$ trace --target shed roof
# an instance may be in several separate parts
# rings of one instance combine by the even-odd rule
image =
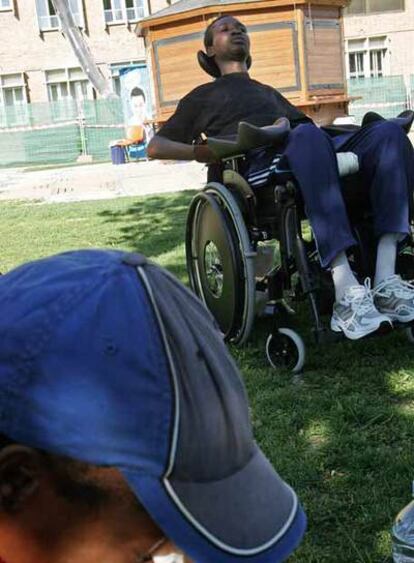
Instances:
[[[193,14],[203,14],[204,9],[207,14],[213,14],[221,11],[228,12],[232,10],[231,6],[234,5],[250,7],[253,9],[255,4],[259,4],[259,7],[279,7],[287,5],[304,4],[328,4],[334,6],[343,7],[348,6],[351,0],[317,0],[218,0],[179,0],[171,5],[148,16],[137,23],[136,29],[137,35],[142,35],[145,28],[150,28],[153,21],[155,25],[166,21],[180,19],[180,14],[189,14],[185,17],[192,17]]]
[[[240,0],[180,0],[177,2],[175,2],[166,8],[164,8],[144,19],[149,20],[157,18],[164,16],[169,16],[173,14],[179,14],[183,12],[187,12],[190,10],[196,10],[199,8],[204,8],[212,6],[216,6],[219,8],[224,5],[231,4],[241,4]],[[256,2],[260,2],[263,0],[244,0],[243,4],[244,3]]]
[[[226,5],[245,3],[253,3],[260,2],[263,0],[180,0],[161,10],[160,10],[149,16],[140,20],[139,24],[149,21],[160,18],[174,15],[206,7],[219,7]]]

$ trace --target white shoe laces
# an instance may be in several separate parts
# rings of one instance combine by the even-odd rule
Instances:
[[[398,275],[392,275],[381,282],[373,291],[374,295],[382,297],[389,297],[391,291],[397,298],[406,299],[414,299],[414,284],[403,279]]]
[[[369,278],[366,278],[363,285],[353,286],[347,289],[344,296],[341,301],[343,304],[351,306],[353,313],[350,318],[343,322],[348,328],[353,322],[357,314],[363,315],[372,311],[375,307],[373,300],[373,294],[371,290],[371,283]]]

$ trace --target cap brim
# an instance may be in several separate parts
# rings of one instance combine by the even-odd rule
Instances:
[[[257,449],[255,454],[246,466],[235,474],[214,482],[186,482],[146,475],[129,469],[121,469],[130,486],[149,513],[170,539],[198,563],[232,563],[242,559],[257,563],[274,563],[285,560],[299,543],[306,529],[306,518],[294,492],[282,481],[261,451]]]

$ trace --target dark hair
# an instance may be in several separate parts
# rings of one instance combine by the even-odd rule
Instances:
[[[131,97],[136,96],[141,96],[144,98],[144,102],[146,99],[145,94],[143,90],[142,89],[138,87],[134,87],[131,91],[130,95]]]
[[[213,42],[213,27],[217,22],[226,17],[229,17],[229,14],[222,14],[213,20],[207,27],[204,34],[204,45],[206,49],[212,46]]]
[[[118,490],[115,492],[107,487],[105,474],[101,474],[99,478],[93,473],[97,469],[106,469],[111,470],[114,468],[93,465],[64,456],[49,453],[42,450],[37,450],[45,460],[45,463],[53,478],[56,492],[59,496],[87,511],[98,509],[116,494],[116,498],[125,502],[132,506],[139,511],[144,511],[144,509],[131,490]],[[0,450],[8,446],[17,443],[0,432]]]

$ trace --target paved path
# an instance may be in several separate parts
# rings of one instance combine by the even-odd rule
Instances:
[[[18,169],[0,169],[0,200],[22,199],[31,200],[39,200],[45,202],[58,202],[113,198],[122,196],[151,194],[201,188],[205,184],[206,174],[205,166],[196,162],[143,161],[117,165],[110,163],[103,163],[34,171],[26,171],[22,168]],[[414,133],[410,133],[410,140],[414,143]]]
[[[61,202],[113,198],[122,196],[151,194],[201,188],[205,182],[206,172],[205,166],[195,162],[178,162],[144,161],[117,165],[105,163],[35,171],[26,171],[22,169],[0,169],[0,200],[22,199],[49,202]]]

